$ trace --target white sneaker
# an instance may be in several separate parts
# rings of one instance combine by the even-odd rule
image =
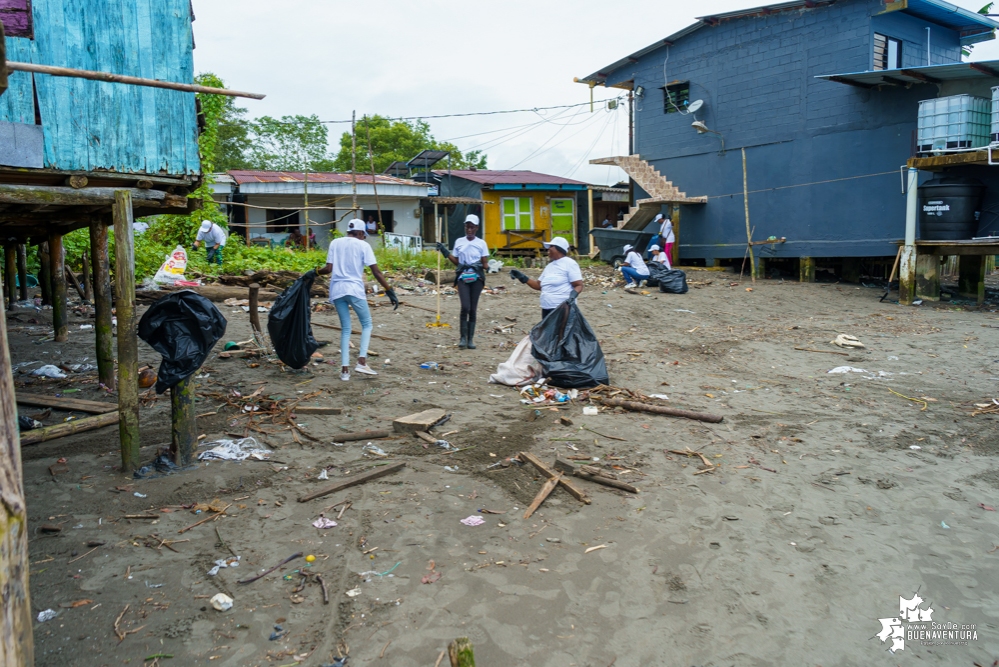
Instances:
[[[343,381],[349,381],[350,379],[350,374],[347,372],[342,372],[340,375],[340,379]]]
[[[365,364],[365,365],[358,364],[354,370],[359,373],[370,375],[377,375],[378,373]]]
[[[646,287],[647,280],[640,280],[638,284],[639,289],[640,288],[642,288]]]

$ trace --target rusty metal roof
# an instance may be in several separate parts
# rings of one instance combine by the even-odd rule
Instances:
[[[305,182],[305,174],[301,172],[268,171],[257,170],[230,170],[229,174],[237,184],[255,183]],[[428,184],[378,173],[373,179],[371,173],[356,173],[356,180],[357,184],[370,184],[374,181],[375,185],[383,185],[427,186]],[[352,173],[336,173],[308,172],[308,183],[352,183]]]
[[[438,170],[434,173],[443,176],[449,174],[453,177],[457,177],[485,185],[511,184],[552,185],[567,185],[588,186],[583,182],[566,178],[524,170],[455,170],[449,171]]]

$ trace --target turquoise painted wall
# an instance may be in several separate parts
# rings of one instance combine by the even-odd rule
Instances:
[[[34,80],[44,138],[44,166],[51,169],[179,175],[200,173],[195,95],[183,92],[36,74]],[[108,72],[185,83],[193,82],[193,39],[189,0],[89,0],[69,3],[61,0],[32,0],[35,39],[6,37],[8,60]],[[30,73],[11,73],[8,92],[0,98],[0,120],[34,124],[35,114]]]

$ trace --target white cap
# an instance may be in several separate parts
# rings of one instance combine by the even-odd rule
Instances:
[[[567,254],[569,250],[569,244],[567,240],[563,237],[556,236],[558,237],[553,238],[551,242],[544,242],[543,245],[546,249],[547,248],[554,246],[560,249]]]
[[[476,226],[480,226],[480,220],[478,216],[474,214],[468,214],[465,219],[465,224],[473,224]]]
[[[659,251],[660,249],[660,247],[659,246],[654,244],[647,249],[650,251]]]
[[[203,220],[200,227],[200,232],[205,233],[209,232],[211,228],[213,223],[209,220]]]
[[[663,217],[664,217],[662,213],[657,213],[653,221],[654,222],[656,222],[663,219]]]
[[[628,244],[626,244],[623,249],[623,252],[627,253],[632,250],[635,246]]]
[[[347,232],[354,231],[359,231],[363,233],[367,236],[367,233],[365,223],[361,220],[356,218],[349,221],[347,227]]]

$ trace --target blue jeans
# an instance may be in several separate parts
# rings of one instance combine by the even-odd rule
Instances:
[[[348,295],[335,299],[333,302],[339,318],[341,327],[341,365],[349,368],[349,343],[351,332],[351,326],[350,309],[352,308],[357,315],[362,327],[359,355],[360,358],[366,358],[373,327],[372,320],[366,300]]]
[[[649,278],[649,274],[639,274],[637,270],[629,266],[622,266],[620,269],[625,278],[626,284],[630,284],[633,282],[637,284],[640,280],[645,280]]]

